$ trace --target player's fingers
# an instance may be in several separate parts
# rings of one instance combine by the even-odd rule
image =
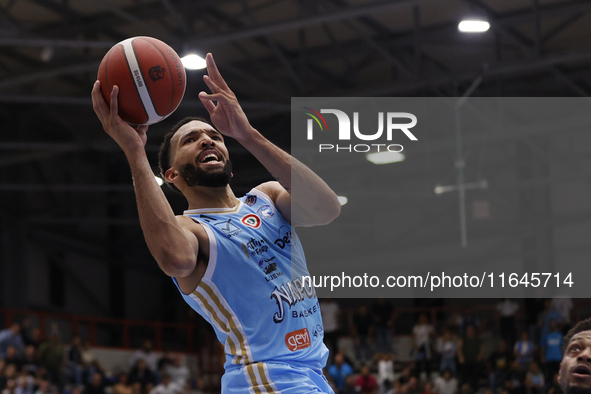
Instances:
[[[208,94],[205,92],[200,92],[198,96],[202,99],[206,99],[212,101],[216,101],[224,103],[228,103],[230,100],[230,98],[226,96],[224,92]]]
[[[216,107],[212,100],[208,97],[207,93],[203,92],[200,92],[198,96],[206,110],[211,114],[215,109]]]
[[[138,127],[137,125],[136,131],[140,134],[146,134],[148,129],[149,125],[139,125]]]
[[[117,85],[114,85],[111,92],[110,101],[110,113],[112,118],[116,117],[118,114],[118,95],[119,89]]]
[[[219,71],[211,53],[206,54],[206,63],[209,76],[217,83],[219,87],[227,91],[231,91]]]
[[[94,112],[98,115],[100,120],[108,111],[106,104],[101,92],[100,87],[100,82],[95,80],[92,90],[91,95],[93,106]]]
[[[203,78],[204,81],[209,88],[213,93],[218,93],[222,91],[222,90],[208,75],[204,75]]]
[[[230,89],[223,89],[214,81],[208,76],[204,74],[204,80],[213,93],[219,93],[223,94],[227,97],[236,97]]]

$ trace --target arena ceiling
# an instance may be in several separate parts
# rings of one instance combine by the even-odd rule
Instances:
[[[132,36],[153,36],[170,44],[181,56],[188,52],[213,53],[223,75],[237,95],[253,124],[280,146],[289,150],[290,97],[329,96],[428,97],[479,96],[589,96],[591,89],[591,2],[584,0],[297,0],[0,0],[0,116],[3,131],[0,135],[0,184],[5,261],[17,259],[15,248],[32,243],[43,245],[49,253],[73,251],[112,263],[116,261],[143,269],[148,255],[139,229],[128,167],[117,146],[104,134],[91,108],[90,93],[101,58],[113,44]],[[196,94],[205,87],[201,79],[203,71],[188,71],[188,89],[180,109],[168,120],[150,128],[147,148],[153,163],[161,138],[176,120],[188,115],[205,115]],[[233,185],[238,194],[269,178],[263,169],[236,144],[230,144],[237,167]],[[457,24],[465,16],[481,16],[491,23],[490,31],[471,36],[457,32]],[[583,154],[572,156],[568,147],[560,154],[576,161],[578,168],[585,167]],[[426,237],[431,240],[449,232],[449,227],[442,226]],[[513,143],[534,138],[516,133],[504,139]],[[184,208],[182,200],[167,192],[178,213]],[[416,176],[422,170],[417,168],[399,173],[400,178]],[[433,205],[419,199],[414,201],[418,212]],[[448,144],[446,154],[453,157],[456,147]],[[542,184],[550,188],[555,180],[546,177]],[[500,222],[494,231],[500,232],[508,223]],[[587,182],[585,170],[577,180]],[[322,175],[331,179],[330,167]],[[448,163],[453,174],[453,160]]]

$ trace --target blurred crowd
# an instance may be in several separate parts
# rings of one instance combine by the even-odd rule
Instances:
[[[490,302],[484,314],[472,313],[479,308],[466,308],[455,311],[424,308],[428,313],[399,315],[389,299],[370,300],[356,308],[339,305],[343,300],[321,299],[320,304],[324,322],[325,342],[331,353],[324,373],[336,394],[364,393],[377,394],[561,394],[557,382],[557,374],[562,356],[562,337],[572,325],[573,303],[569,298],[499,300],[492,315]],[[115,372],[105,370],[91,347],[77,335],[65,343],[56,329],[46,336],[26,320],[22,324],[17,322],[0,331],[0,394],[202,394],[214,392],[205,388],[203,379],[191,375],[184,354],[154,353],[151,341],[147,341]]]
[[[557,381],[557,374],[562,356],[563,336],[572,325],[573,303],[569,297],[548,299],[502,299],[494,307],[494,314],[488,313],[484,319],[471,312],[422,313],[410,318],[414,319],[410,333],[396,328],[395,309],[388,299],[379,299],[356,308],[342,308],[336,300],[325,299],[320,302],[325,328],[325,342],[331,353],[325,375],[337,394],[359,393],[388,394],[561,394]],[[466,308],[473,311],[479,308]]]
[[[69,344],[63,343],[60,335],[55,329],[45,340],[38,327],[31,328],[30,324],[14,322],[7,328],[0,331],[0,394],[54,394],[58,393],[77,394],[205,394],[203,387],[203,380],[191,377],[183,355],[166,353],[159,355],[153,351],[151,341],[145,341],[142,347],[134,352],[126,368],[115,374],[105,370],[87,342],[83,342],[81,336],[74,336]]]

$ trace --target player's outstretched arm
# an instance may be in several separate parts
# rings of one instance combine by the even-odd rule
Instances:
[[[111,95],[111,106],[107,106],[100,90],[100,84],[97,80],[93,87],[92,94],[93,108],[102,124],[105,131],[114,139],[124,152],[131,168],[136,196],[140,223],[149,249],[163,271],[169,276],[184,277],[192,273],[196,265],[198,249],[198,241],[191,228],[194,223],[176,217],[162,190],[156,181],[147,157],[145,150],[147,126],[139,126],[136,130],[118,117],[118,87],[114,85]]]
[[[219,72],[211,54],[207,54],[206,58],[208,74],[204,76],[204,81],[213,93],[200,92],[199,97],[208,112],[213,123],[220,132],[237,140],[259,160],[278,182],[266,182],[258,187],[272,198],[282,215],[294,225],[305,226],[328,224],[340,214],[340,204],[336,195],[322,179],[302,163],[270,142],[255,129],[250,124],[235,95],[230,89]],[[291,194],[292,183],[303,187],[306,192],[306,201],[292,201]],[[297,210],[297,218],[291,213],[292,203]]]

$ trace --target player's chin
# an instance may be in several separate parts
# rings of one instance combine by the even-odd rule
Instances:
[[[566,394],[591,394],[591,382],[586,379],[584,380],[586,381],[581,381],[573,382],[567,387]]]

